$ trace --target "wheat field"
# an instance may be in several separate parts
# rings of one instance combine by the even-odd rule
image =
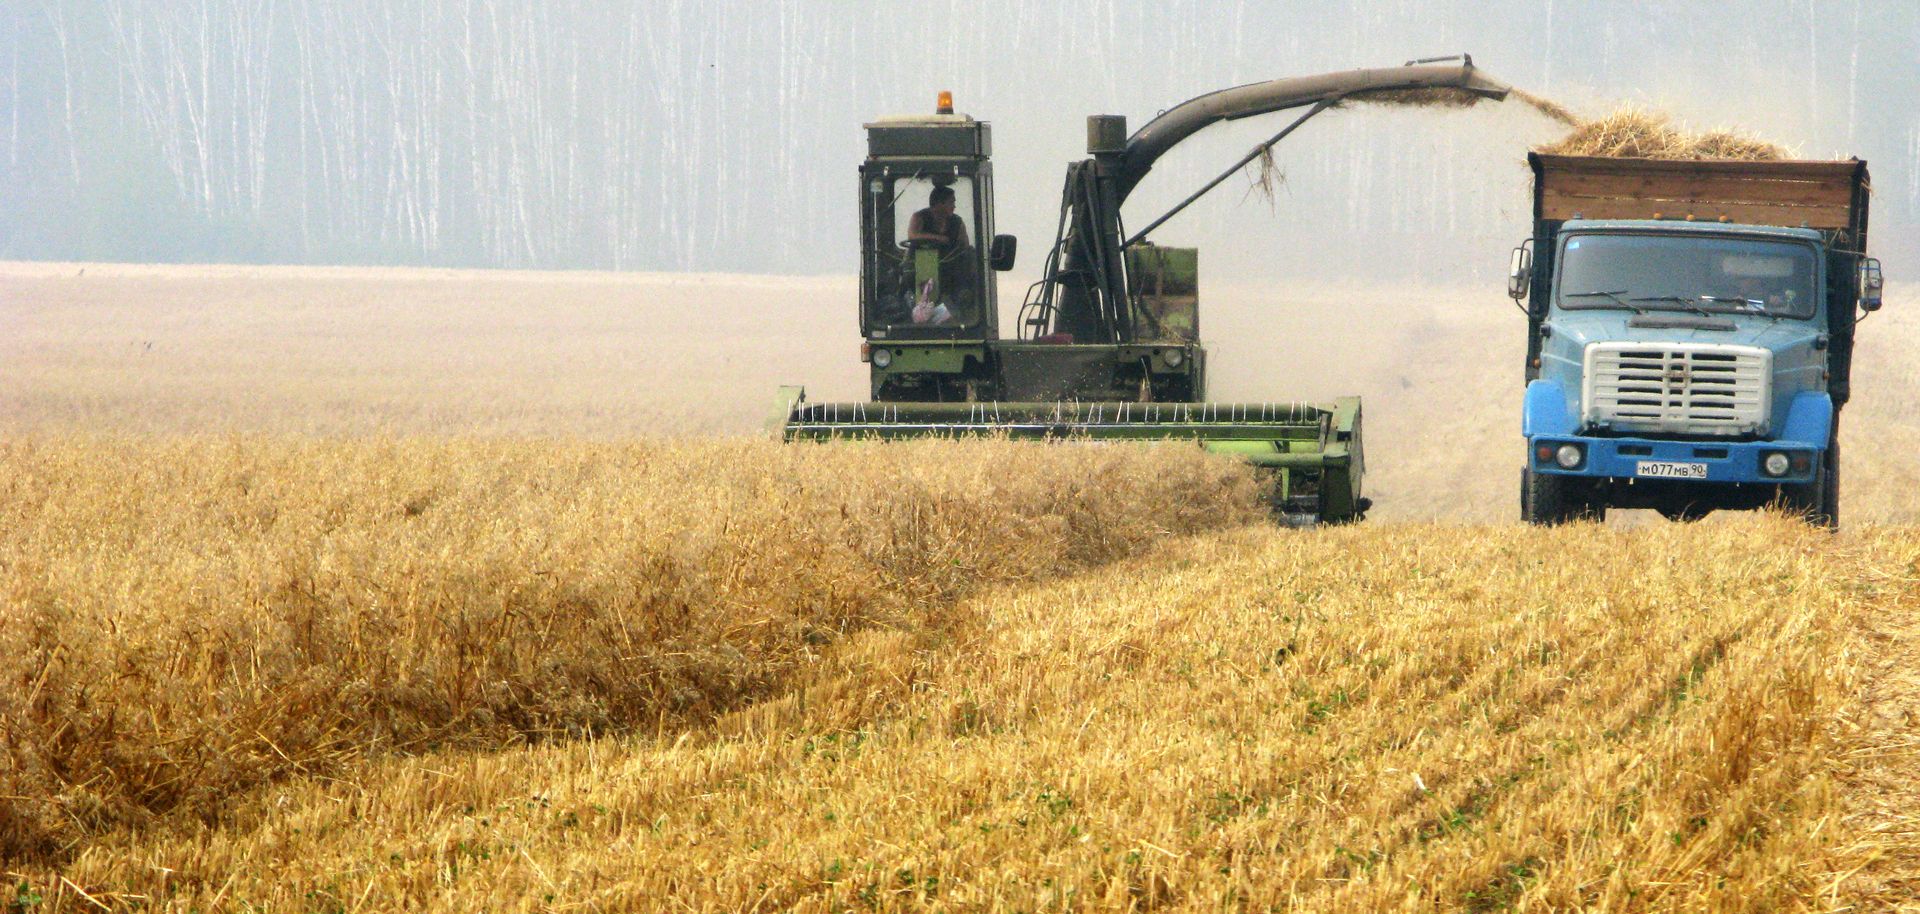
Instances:
[[[1373,521],[1304,532],[1264,525],[1243,469],[1178,447],[1031,446],[996,441],[785,447],[751,436],[775,383],[804,381],[831,398],[859,396],[844,281],[21,264],[0,266],[0,602],[0,862],[8,910],[321,911],[1403,910],[1812,911],[1920,909],[1920,667],[1920,547],[1910,351],[1920,332],[1899,289],[1862,330],[1840,535],[1764,514],[1534,530],[1512,523],[1520,325],[1498,290],[1321,287],[1210,296],[1216,399],[1366,395]],[[1378,330],[1334,336],[1328,314]]]

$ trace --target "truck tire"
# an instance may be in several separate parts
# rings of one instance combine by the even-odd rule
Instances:
[[[1525,466],[1522,476],[1522,520],[1528,524],[1548,526],[1583,520],[1603,522],[1606,516],[1607,506],[1596,485],[1583,478],[1552,474],[1540,474]]]
[[[1792,502],[1812,526],[1823,526],[1829,530],[1839,530],[1839,438],[1834,438],[1820,464],[1820,476],[1805,486],[1794,486],[1800,491]]]
[[[1838,529],[1840,481],[1840,444],[1835,436],[1822,460],[1821,469],[1814,482],[1802,485],[1784,486],[1784,500],[1790,511],[1801,514],[1807,523],[1833,530]]]
[[[1529,467],[1523,471],[1523,487],[1522,518],[1526,523],[1539,526],[1550,526],[1564,523],[1570,518],[1566,507],[1564,477],[1536,473]]]
[[[1531,484],[1531,472],[1529,467],[1523,464],[1520,482],[1520,498],[1519,502],[1522,522],[1530,522],[1531,502],[1530,496]]]

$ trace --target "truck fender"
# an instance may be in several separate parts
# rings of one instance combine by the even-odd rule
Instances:
[[[1522,426],[1523,435],[1530,439],[1537,436],[1569,436],[1575,434],[1578,427],[1578,418],[1573,412],[1563,384],[1559,380],[1537,379],[1527,385],[1523,407]]]
[[[1823,449],[1829,446],[1833,420],[1834,408],[1830,395],[1822,391],[1803,391],[1794,395],[1790,402],[1785,420],[1780,431],[1779,439],[1807,444]]]

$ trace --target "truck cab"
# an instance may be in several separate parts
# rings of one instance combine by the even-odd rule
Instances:
[[[1538,525],[1604,517],[1608,508],[1652,508],[1673,519],[1779,503],[1819,524],[1838,524],[1839,414],[1849,395],[1853,326],[1880,303],[1880,266],[1864,254],[1868,183],[1862,162],[1681,162],[1535,155],[1535,236],[1514,252],[1508,292],[1525,306],[1530,331],[1522,425],[1527,448],[1522,474],[1522,518]]]

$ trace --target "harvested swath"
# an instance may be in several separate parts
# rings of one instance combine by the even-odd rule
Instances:
[[[953,603],[982,585],[1050,578],[1134,555],[1168,535],[1249,523],[1260,518],[1247,469],[1192,448],[1031,445],[995,440],[791,447],[757,439],[667,442],[201,439],[56,438],[0,443],[0,860],[60,856],[105,829],[175,810],[216,815],[237,791],[290,774],[327,775],[362,757],[454,746],[494,749],[579,735],[679,729],[776,691],[830,644],[867,628],[939,632]]]
[[[1786,158],[1788,154],[1782,147],[1761,139],[1726,130],[1697,133],[1677,127],[1668,115],[1631,107],[1623,107],[1603,117],[1582,122],[1560,140],[1536,148],[1542,154],[1682,160],[1721,159],[1768,161]]]

